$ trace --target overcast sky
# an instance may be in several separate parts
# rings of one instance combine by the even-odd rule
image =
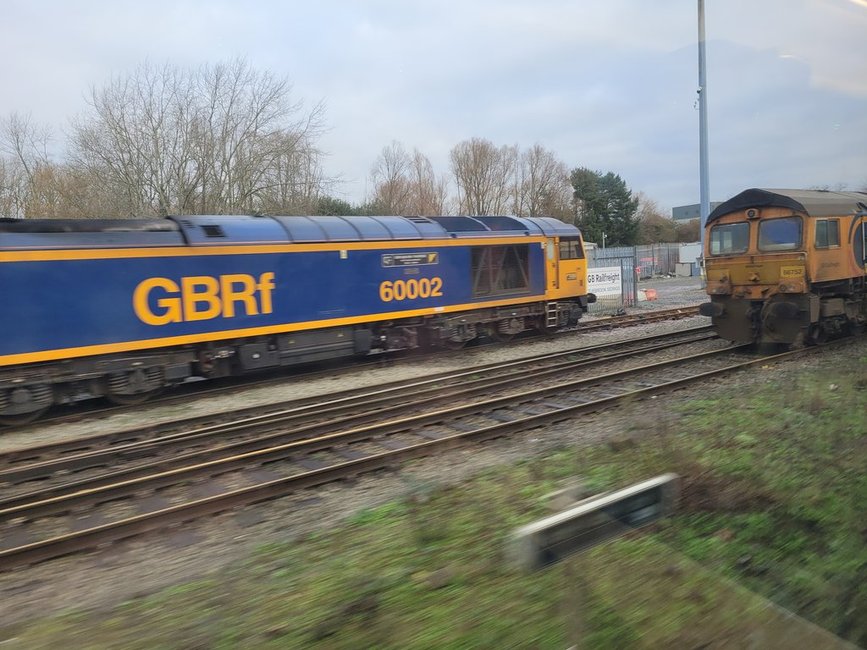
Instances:
[[[146,60],[193,66],[243,56],[254,66],[289,78],[296,97],[311,105],[323,99],[329,131],[323,139],[326,173],[343,178],[335,193],[353,203],[365,199],[371,165],[383,147],[395,139],[428,155],[439,173],[448,173],[448,151],[460,141],[474,136],[525,148],[537,142],[554,151],[570,168],[581,166],[620,174],[634,191],[642,191],[665,208],[698,202],[697,0],[317,0],[301,1],[136,0],[86,1],[4,0],[0,32],[0,116],[18,110],[54,127],[60,140],[69,118],[86,110],[85,92]],[[723,200],[748,187],[867,187],[867,0],[706,0],[711,200]]]

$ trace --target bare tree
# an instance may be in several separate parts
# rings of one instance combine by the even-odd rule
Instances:
[[[32,116],[13,113],[0,121],[0,153],[3,157],[0,169],[0,202],[4,215],[16,218],[38,215],[45,216],[54,216],[60,204],[57,179],[58,171],[48,156],[48,147],[51,137],[50,130],[33,122]]]
[[[569,181],[569,174],[566,165],[557,159],[556,154],[536,144],[529,149],[520,153],[516,170],[514,212],[517,216],[553,216],[569,220],[571,214],[572,188]]]
[[[676,223],[676,237],[678,242],[684,242],[688,243],[701,241],[701,234],[700,219],[693,219],[683,223]]]
[[[473,138],[457,144],[451,151],[451,168],[457,185],[459,212],[468,215],[489,215],[504,214],[509,208],[512,196],[517,154],[516,147],[503,146],[499,148],[486,139]]]
[[[320,103],[305,115],[301,101],[290,101],[291,87],[286,80],[276,79],[271,73],[254,71],[243,59],[203,69],[199,75],[201,93],[205,99],[200,139],[203,145],[202,165],[205,185],[210,190],[202,193],[211,199],[212,210],[217,208],[250,212],[258,210],[260,195],[279,196],[288,201],[278,207],[286,210],[291,209],[296,198],[308,204],[310,196],[318,193],[322,177],[319,161],[321,153],[313,144],[321,132],[325,107]]]
[[[310,214],[314,211],[323,192],[331,186],[331,180],[326,178],[321,167],[322,154],[310,138],[300,138],[294,133],[287,134],[281,133],[274,137],[290,139],[281,143],[274,143],[278,153],[267,168],[262,178],[263,189],[260,193],[261,201],[261,211],[265,213],[298,214]]]
[[[412,166],[412,160],[402,144],[396,140],[382,149],[371,169],[371,179],[374,185],[374,193],[373,202],[382,214],[391,215],[409,214],[412,195],[411,184],[408,177]]]
[[[21,205],[20,181],[18,172],[15,168],[11,161],[4,156],[0,160],[0,217],[13,218],[18,218],[23,217],[23,209]]]
[[[323,181],[315,141],[321,131],[324,108],[320,104],[305,114],[302,103],[292,100],[289,82],[253,69],[245,60],[239,59],[193,70],[167,65],[143,64],[128,76],[114,79],[103,88],[92,88],[89,98],[91,113],[73,124],[71,159],[78,171],[95,177],[114,197],[112,214],[167,214],[290,211],[296,199],[317,194]]]
[[[636,216],[639,222],[638,244],[646,244],[677,241],[677,225],[670,217],[663,213],[656,202],[640,191],[636,196],[638,203]]]
[[[435,215],[444,213],[447,196],[447,183],[445,179],[437,177],[428,158],[415,148],[411,156],[400,142],[394,141],[381,151],[371,170],[371,179],[374,185],[373,203],[378,211],[384,214],[401,215]]]
[[[448,194],[448,187],[447,180],[442,177],[437,177],[428,158],[416,149],[412,157],[410,172],[412,176],[412,214],[429,216],[445,214]]]
[[[74,165],[92,175],[116,198],[112,211],[118,215],[183,213],[191,211],[190,203],[194,196],[199,174],[195,158],[195,93],[192,75],[180,69],[166,65],[159,68],[143,63],[128,77],[115,78],[102,88],[92,88],[88,100],[94,114],[74,123],[71,138],[71,160]]]

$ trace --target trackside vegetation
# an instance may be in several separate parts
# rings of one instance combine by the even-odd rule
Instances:
[[[563,448],[508,466],[493,468],[458,486],[412,484],[405,497],[359,513],[335,529],[318,532],[298,541],[265,543],[254,556],[204,578],[118,605],[109,611],[71,613],[0,629],[0,638],[16,647],[233,648],[255,647],[390,648],[564,648],[583,638],[586,648],[730,647],[833,647],[834,635],[867,646],[867,366],[867,348],[862,342],[831,362],[815,357],[796,368],[768,367],[701,400],[672,398],[633,405],[634,425],[602,445]],[[597,490],[617,488],[668,471],[684,477],[679,514],[664,523],[605,544],[560,565],[532,574],[518,572],[508,563],[509,537],[514,528],[549,513],[542,496],[578,477]],[[782,607],[798,616],[787,619]]]

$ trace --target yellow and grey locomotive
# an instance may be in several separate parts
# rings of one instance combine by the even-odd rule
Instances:
[[[867,252],[867,193],[806,190],[781,190],[749,189],[721,204],[710,215],[707,222],[704,254],[709,302],[701,306],[701,313],[711,317],[720,337],[736,342],[797,344],[814,342],[845,333],[867,322],[867,275],[864,268]]]

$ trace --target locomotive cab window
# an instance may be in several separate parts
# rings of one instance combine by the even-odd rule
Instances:
[[[581,245],[580,239],[576,238],[562,238],[559,243],[559,250],[560,260],[580,259],[584,259],[584,252]]]
[[[840,245],[839,232],[839,220],[816,220],[815,248],[826,248],[837,247]]]
[[[723,255],[743,253],[747,251],[749,244],[749,224],[744,222],[731,224],[719,225],[712,227],[710,238],[710,255]]]
[[[795,250],[801,248],[802,234],[802,219],[798,217],[787,217],[762,221],[759,226],[759,240],[758,244],[759,250],[767,252]]]
[[[529,276],[529,245],[516,245],[514,246],[495,246],[473,247],[472,255],[473,297],[479,297],[518,293],[527,291],[530,285]]]

